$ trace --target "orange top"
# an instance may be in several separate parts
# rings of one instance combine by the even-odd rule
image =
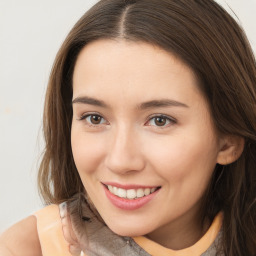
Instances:
[[[62,229],[62,225],[58,205],[50,205],[40,210],[34,214],[37,219],[37,228],[43,256],[72,256],[69,251],[69,245],[66,241],[63,235]]]
[[[40,210],[34,214],[37,219],[37,228],[43,256],[72,256],[69,250],[69,244],[65,239],[63,233],[63,229],[58,205],[50,205]],[[143,236],[132,238],[136,243],[148,253],[153,256],[198,256],[206,252],[208,248],[212,245],[217,236],[220,231],[222,222],[222,215],[220,212],[215,218],[211,226],[204,236],[196,243],[192,246],[188,248],[180,250],[175,251],[162,246],[147,238]],[[81,251],[81,256],[86,254]]]
[[[222,224],[222,215],[220,212],[215,218],[212,224],[204,236],[196,243],[192,246],[185,249],[179,250],[172,250],[162,246],[147,238],[143,236],[133,238],[136,243],[146,251],[153,256],[189,256],[198,256],[202,254],[207,251],[207,250],[213,243],[217,237],[217,236],[220,231]]]

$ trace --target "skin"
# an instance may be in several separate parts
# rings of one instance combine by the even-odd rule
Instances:
[[[0,236],[0,255],[3,256],[42,256],[41,248],[38,236],[36,224],[36,216],[30,216],[25,219],[15,224],[2,234]]]
[[[146,43],[108,40],[99,40],[88,45],[80,52],[75,68],[73,78],[73,118],[71,136],[72,148],[75,162],[86,191],[105,222],[115,233],[125,236],[135,236],[144,235],[166,247],[177,250],[185,248],[195,243],[204,233],[209,225],[202,227],[198,215],[201,199],[209,182],[215,166],[223,157],[226,140],[217,134],[214,127],[207,102],[198,88],[198,82],[192,70],[179,59],[159,48]],[[118,208],[111,203],[105,195],[103,183],[112,182],[124,185],[129,184],[161,188],[153,199],[141,208],[134,210],[126,210]],[[143,103],[163,99],[177,102],[175,104],[159,106],[152,105],[145,107]],[[156,115],[163,115],[169,118],[162,119],[160,125],[156,121]],[[105,103],[100,105],[95,101],[88,101],[88,97]],[[96,122],[91,118],[92,114],[97,115]]]

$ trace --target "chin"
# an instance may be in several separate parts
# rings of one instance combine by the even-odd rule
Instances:
[[[147,228],[139,226],[127,225],[111,225],[111,224],[107,226],[116,234],[120,236],[133,237],[142,236],[147,234],[152,230],[150,230]]]

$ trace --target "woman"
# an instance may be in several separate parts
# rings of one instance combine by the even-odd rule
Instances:
[[[58,53],[51,74],[46,97],[44,121],[46,148],[39,172],[39,186],[46,203],[52,204],[14,226],[2,236],[3,255],[77,255],[256,255],[255,221],[256,113],[256,71],[253,53],[241,28],[218,4],[210,0],[187,1],[153,0],[126,1],[118,0],[104,0],[97,4],[82,17],[71,31]]]

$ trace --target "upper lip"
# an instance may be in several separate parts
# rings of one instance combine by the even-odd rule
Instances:
[[[115,187],[125,189],[125,190],[132,189],[136,189],[143,188],[141,189],[152,188],[156,188],[161,186],[144,185],[134,184],[122,184],[114,182],[102,182],[102,184],[106,186],[110,185]]]

